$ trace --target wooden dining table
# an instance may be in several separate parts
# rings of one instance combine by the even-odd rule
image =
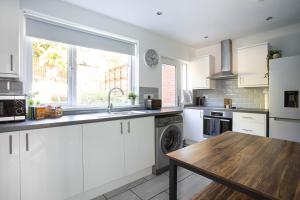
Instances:
[[[170,187],[169,200],[177,200],[177,167],[180,166],[212,180],[213,182],[204,189],[194,196],[194,200],[212,199],[218,199],[222,200],[231,199],[237,199],[242,200],[247,199],[257,199],[262,200],[266,199],[279,200],[293,200],[300,199],[300,143],[270,138],[240,133],[234,132],[226,132],[218,136],[200,142],[167,154],[170,160],[170,172],[169,181]]]

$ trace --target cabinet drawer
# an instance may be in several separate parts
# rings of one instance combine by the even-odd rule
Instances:
[[[266,136],[266,130],[265,126],[262,125],[258,126],[250,126],[250,124],[247,124],[249,125],[235,127],[234,126],[233,131],[244,133],[255,135],[264,136]]]
[[[263,136],[266,136],[266,116],[265,114],[247,113],[233,113],[233,131],[241,132],[251,134]]]
[[[242,122],[254,124],[265,124],[266,122],[266,116],[265,114],[249,113],[240,113],[234,112],[233,115],[233,119],[239,122]]]

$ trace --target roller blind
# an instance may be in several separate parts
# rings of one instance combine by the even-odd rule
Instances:
[[[131,55],[135,55],[135,48],[136,44],[131,42],[98,34],[80,29],[75,27],[70,26],[59,23],[48,21],[47,20],[25,15],[26,29],[26,34],[27,36],[40,38],[53,41],[65,43],[73,45],[105,50],[120,53]]]

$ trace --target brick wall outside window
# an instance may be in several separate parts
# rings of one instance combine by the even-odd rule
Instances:
[[[164,65],[166,64],[162,65],[162,105],[163,107],[176,106],[176,66],[170,65]]]

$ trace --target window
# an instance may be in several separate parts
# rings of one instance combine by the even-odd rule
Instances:
[[[46,103],[56,103],[67,104],[69,99],[68,98],[68,45],[63,44],[39,39],[33,39],[32,42],[32,91],[38,92],[38,97],[39,101]]]
[[[127,103],[127,94],[132,88],[131,82],[132,56],[125,54],[96,49],[77,46],[35,38],[30,38],[31,42],[32,55],[31,59],[32,67],[32,77],[31,82],[32,88],[32,92],[38,92],[37,99],[42,103],[49,104],[59,104],[71,106],[107,106],[107,96],[110,89],[114,87],[121,87],[126,94],[122,97],[118,91],[113,95],[112,102],[116,105],[120,106]]]
[[[174,65],[162,64],[162,106],[165,107],[169,107],[176,106],[176,92],[177,88],[176,83],[176,66]]]

